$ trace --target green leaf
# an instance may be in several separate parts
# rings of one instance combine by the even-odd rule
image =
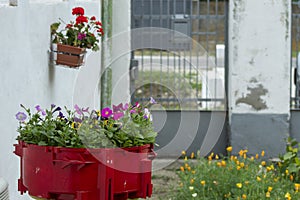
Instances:
[[[288,160],[292,158],[294,157],[292,156],[294,156],[292,152],[287,152],[283,157],[284,160]]]
[[[38,145],[43,146],[47,146],[47,143],[43,141],[39,141],[38,144]]]

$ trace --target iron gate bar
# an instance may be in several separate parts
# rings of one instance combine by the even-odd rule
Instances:
[[[180,0],[132,0],[132,28],[147,27],[149,26],[175,28],[177,18],[177,14],[184,17],[181,22],[186,22],[186,25],[178,24],[178,28],[186,27],[191,37],[201,43],[204,36],[205,47],[207,54],[203,57],[200,51],[193,53],[193,44],[189,45],[183,42],[179,42],[173,47],[173,51],[178,52],[178,55],[167,53],[161,49],[157,50],[151,49],[143,49],[136,51],[131,55],[133,60],[138,53],[141,56],[139,66],[139,73],[142,80],[142,86],[148,75],[151,82],[159,83],[159,88],[156,98],[166,102],[168,108],[171,101],[176,101],[171,93],[164,94],[163,86],[163,82],[172,80],[175,87],[181,87],[181,85],[195,85],[194,89],[188,88],[190,94],[186,97],[184,91],[178,90],[179,98],[181,100],[205,102],[225,102],[225,96],[216,98],[219,92],[218,83],[216,78],[217,72],[217,65],[219,61],[216,57],[216,50],[211,45],[216,46],[220,41],[226,45],[226,26],[219,28],[219,23],[227,24],[227,15],[228,1],[224,1],[221,6],[218,0],[212,1],[208,0],[204,1]],[[199,69],[195,70],[191,64],[193,59],[198,67],[203,59],[205,60],[205,69],[206,75],[205,79],[206,84],[212,84],[213,94],[210,94],[206,88],[198,88],[201,86]],[[132,101],[141,100],[148,100],[148,93],[143,90],[141,96],[136,96],[136,92],[132,94]],[[209,83],[208,75],[212,68],[214,75],[213,82]],[[154,84],[149,84],[149,93],[152,95],[154,91]],[[157,81],[155,81],[154,76],[157,72],[154,67],[160,71]],[[215,65],[209,65],[211,56],[214,59]],[[154,66],[154,59],[158,60],[159,67]],[[182,74],[183,78],[176,79],[177,74]],[[160,35],[157,39],[164,42],[164,38]],[[201,89],[205,94],[205,98],[201,97]],[[219,11],[219,6],[223,8],[223,13]],[[147,4],[147,13],[143,12]],[[219,40],[219,35],[225,39]],[[212,106],[216,109],[216,103]],[[196,97],[191,96],[193,92]],[[226,109],[225,104],[222,109]],[[151,36],[150,41],[154,40]],[[154,57],[159,55],[158,59]],[[150,66],[149,70],[146,65]],[[185,59],[182,62],[182,57]],[[205,109],[209,109],[207,106]]]

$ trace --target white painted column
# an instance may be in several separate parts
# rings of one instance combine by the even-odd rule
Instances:
[[[130,87],[129,76],[130,54],[131,50],[130,49],[130,40],[131,20],[130,1],[118,0],[113,0],[113,21],[112,52],[112,104],[126,103],[130,101]]]
[[[289,118],[290,86],[290,59],[291,33],[290,29],[291,25],[290,17],[291,13],[291,2],[280,0],[231,0],[229,9],[229,95],[230,142],[236,152],[242,148],[248,148],[250,152],[254,153],[258,151],[265,150],[269,156],[276,156],[284,150],[285,145],[284,140],[288,134],[289,128],[288,122]]]

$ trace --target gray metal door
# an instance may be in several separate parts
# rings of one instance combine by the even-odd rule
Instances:
[[[138,101],[141,102],[148,100],[150,96],[154,97],[163,105],[165,109],[172,110],[184,109],[193,110],[226,110],[226,105],[225,101],[226,59],[225,53],[227,26],[227,13],[228,1],[209,0],[205,1],[199,0],[131,0],[132,11],[131,30],[145,29],[145,32],[153,32],[138,39],[134,36],[132,40],[132,44],[136,49],[132,50],[131,75],[131,86],[132,102]],[[138,47],[135,43],[152,44]],[[161,46],[157,47],[156,42]]]
[[[161,157],[175,157],[179,155],[182,149],[191,152],[195,152],[200,149],[204,155],[211,150],[217,153],[223,153],[227,144],[226,118],[227,112],[226,95],[226,87],[227,61],[226,57],[227,35],[227,21],[228,1],[208,0],[131,0],[131,63],[130,67],[131,95],[132,102],[147,103],[150,97],[155,98],[159,105],[152,109],[154,116],[154,124],[160,132],[156,142],[161,146],[156,149]]]

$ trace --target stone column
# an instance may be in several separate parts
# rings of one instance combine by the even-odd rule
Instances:
[[[231,0],[229,7],[229,45],[228,49],[229,55],[228,89],[229,105],[230,143],[233,147],[235,153],[244,148],[248,149],[250,154],[254,154],[264,150],[269,157],[277,157],[279,153],[283,153],[285,149],[285,139],[288,135],[289,131],[290,101],[290,61],[291,39],[291,1],[279,0]]]

